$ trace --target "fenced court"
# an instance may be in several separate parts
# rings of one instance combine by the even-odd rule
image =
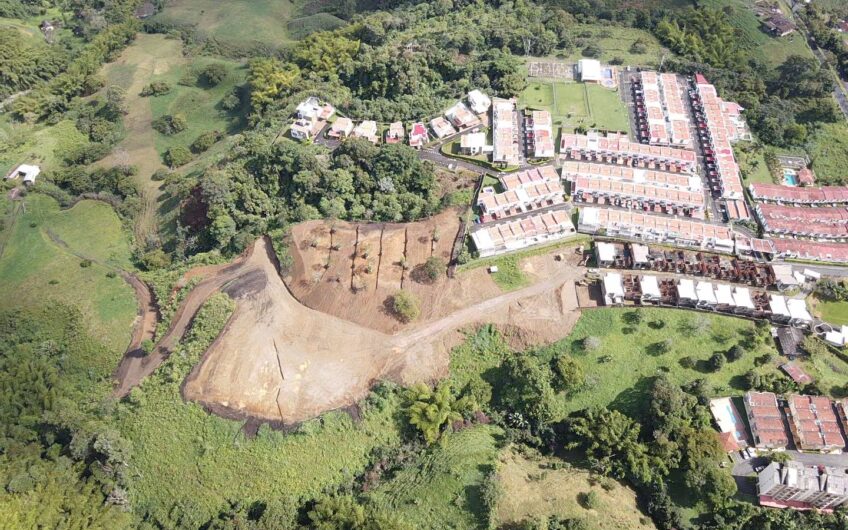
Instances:
[[[580,83],[569,83],[553,81],[531,81],[518,99],[521,107],[547,110],[551,112],[554,126],[570,128],[582,127],[621,131],[627,131],[629,126],[626,107],[617,92],[595,85]]]

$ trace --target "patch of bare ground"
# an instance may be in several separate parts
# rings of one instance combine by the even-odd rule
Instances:
[[[236,300],[236,308],[227,325],[183,384],[183,397],[199,402],[216,415],[238,419],[251,418],[282,426],[296,424],[330,410],[349,408],[366,395],[377,380],[388,379],[406,385],[416,382],[432,382],[447,376],[450,348],[462,340],[458,330],[477,323],[493,323],[504,327],[515,344],[527,345],[553,341],[566,335],[578,317],[574,280],[582,275],[582,271],[561,261],[554,267],[552,258],[532,258],[534,270],[546,272],[543,279],[523,289],[501,293],[482,270],[462,275],[456,280],[440,279],[433,285],[422,284],[428,291],[428,318],[406,326],[393,335],[299,303],[280,277],[269,241],[260,238],[248,253],[226,267],[204,270],[204,279],[186,296],[168,330],[152,354],[144,358],[127,357],[118,372],[117,395],[124,395],[165,360],[184,334],[197,310],[212,293],[220,289]],[[381,316],[379,298],[372,299],[372,306],[351,297],[356,312],[371,312],[370,322]],[[492,288],[481,292],[467,277],[492,283]],[[338,311],[344,316],[354,312]],[[355,296],[348,290],[343,296]]]
[[[396,333],[405,327],[386,309],[388,299],[402,288],[411,292],[420,302],[421,314],[418,321],[426,321],[442,317],[469,305],[499,295],[501,291],[484,270],[469,271],[450,281],[444,273],[433,282],[425,278],[420,269],[429,257],[436,256],[447,265],[454,239],[459,228],[459,210],[452,209],[426,220],[402,224],[385,223],[355,224],[340,222],[314,221],[298,225],[292,229],[292,247],[293,265],[284,279],[293,295],[306,306],[384,333]]]

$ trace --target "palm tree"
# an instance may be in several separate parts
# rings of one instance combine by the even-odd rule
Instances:
[[[451,395],[450,383],[442,382],[433,390],[426,385],[419,383],[408,389],[406,397],[409,403],[406,410],[409,417],[410,424],[418,428],[422,433],[427,443],[431,444],[438,440],[444,427],[451,422],[462,418],[461,412],[469,406],[465,398],[457,400]]]

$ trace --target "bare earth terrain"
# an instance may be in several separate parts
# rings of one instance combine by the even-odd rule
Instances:
[[[581,273],[575,267],[564,266],[543,280],[523,289],[491,297],[452,312],[449,316],[427,320],[391,335],[303,306],[291,294],[277,273],[269,243],[262,238],[242,263],[224,269],[225,282],[218,275],[203,281],[185,300],[192,308],[199,307],[198,297],[207,298],[216,284],[237,301],[237,307],[226,327],[185,382],[183,391],[186,398],[203,404],[219,414],[236,417],[251,417],[287,424],[298,423],[327,411],[349,406],[365,396],[374,382],[385,377],[405,385],[420,381],[431,382],[447,374],[449,347],[456,342],[456,330],[477,322],[492,322],[503,325],[519,334],[533,334],[533,341],[558,339],[568,333],[578,316],[573,280]],[[179,312],[171,329],[178,329],[188,322],[195,310]],[[173,342],[174,334],[170,331],[163,339]],[[156,368],[151,364],[145,372],[150,373]],[[359,304],[361,312],[370,309]]]

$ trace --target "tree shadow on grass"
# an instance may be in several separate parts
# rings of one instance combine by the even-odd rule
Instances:
[[[648,394],[650,389],[654,383],[656,377],[641,377],[635,384],[619,393],[610,404],[608,408],[618,411],[635,419],[640,418],[643,414],[648,398]]]

